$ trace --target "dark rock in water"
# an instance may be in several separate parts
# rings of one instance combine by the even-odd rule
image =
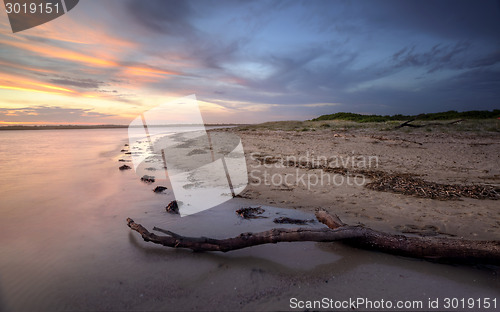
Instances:
[[[245,219],[268,218],[264,216],[260,216],[261,214],[265,212],[265,211],[263,208],[259,207],[250,207],[246,208],[243,208],[236,210],[236,213]]]
[[[166,206],[166,211],[169,213],[175,214],[179,214],[179,208],[176,200],[175,200],[171,202]]]
[[[153,183],[155,182],[155,178],[153,176],[145,175],[142,178],[141,176],[141,181],[148,183]]]
[[[127,165],[123,165],[119,167],[119,170],[127,170],[131,169],[131,167]]]
[[[117,161],[122,162],[126,162],[128,161],[124,159],[120,159]]]
[[[121,149],[123,150],[120,150],[120,152],[127,152],[129,151],[125,149]]]
[[[311,220],[307,220],[297,219],[286,217],[278,217],[280,218],[276,218],[272,221],[275,223],[284,224],[295,224],[302,225],[306,224],[310,222],[312,223],[316,221],[312,219]]]
[[[156,186],[156,187],[153,191],[156,193],[161,193],[166,190],[167,190],[167,187],[161,186]]]
[[[131,152],[127,152],[124,154],[128,155],[133,154]]]
[[[124,146],[129,146],[129,144],[125,144]]]

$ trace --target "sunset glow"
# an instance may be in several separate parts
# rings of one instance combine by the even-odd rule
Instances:
[[[500,89],[497,78],[500,68],[498,33],[500,29],[500,10],[494,1],[484,1],[481,5],[459,1],[451,11],[433,6],[433,15],[428,15],[426,7],[434,4],[411,1],[399,2],[358,2],[350,6],[338,1],[310,3],[307,7],[291,1],[275,12],[272,3],[262,2],[234,3],[222,11],[205,2],[187,2],[152,1],[140,6],[133,1],[82,2],[67,14],[48,23],[17,33],[12,33],[5,12],[0,15],[0,67],[0,108],[42,107],[55,110],[58,114],[37,115],[39,119],[20,114],[13,116],[0,111],[0,124],[25,123],[34,124],[101,123],[128,124],[137,114],[175,98],[195,94],[202,104],[203,116],[211,123],[240,123],[313,118],[322,114],[344,111],[349,112],[387,114],[414,114],[433,111],[497,109]],[[96,113],[65,119],[64,111],[74,107]],[[171,12],[164,17],[158,12]]]

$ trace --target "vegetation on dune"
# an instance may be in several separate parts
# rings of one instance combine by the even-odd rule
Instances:
[[[451,111],[436,113],[431,113],[415,115],[403,115],[399,114],[395,115],[365,115],[353,113],[348,113],[342,112],[333,114],[323,115],[311,120],[314,121],[337,120],[342,120],[360,122],[381,122],[394,121],[421,120],[425,121],[440,120],[465,119],[487,119],[500,117],[500,110],[486,111],[488,110],[478,111],[471,111],[459,112],[452,110]]]
[[[262,124],[246,125],[235,128],[238,131],[256,131],[260,130],[277,131],[293,131],[298,133],[316,131],[344,131],[358,129],[367,129],[381,131],[389,131],[397,129],[402,123],[415,119],[396,119],[392,120],[375,122],[346,120],[342,119],[313,121],[315,120],[301,121],[287,121],[267,122]],[[405,127],[397,130],[404,132],[424,131],[427,132],[452,132],[457,131],[462,132],[466,131],[479,132],[500,132],[500,119],[492,118],[460,118],[451,118],[451,120],[441,119],[416,119],[410,123],[417,127]],[[444,118],[439,114],[434,114],[434,116],[426,116],[431,114],[426,114],[424,118]],[[477,115],[482,115],[473,113],[469,116]]]
[[[341,112],[339,113],[331,114],[327,115],[323,115],[319,117],[311,120],[314,121],[337,120],[353,121],[360,122],[384,122],[394,120],[409,120],[415,117],[400,115],[401,114],[391,116],[387,115],[383,116],[381,115],[364,115],[353,113],[349,113]]]

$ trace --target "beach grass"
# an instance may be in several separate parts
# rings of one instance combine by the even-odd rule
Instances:
[[[477,119],[463,120],[456,123],[450,123],[450,120],[433,120],[432,122],[425,120],[415,120],[411,124],[422,127],[415,128],[409,127],[405,127],[398,129],[395,128],[406,120],[393,120],[381,122],[361,122],[346,120],[330,120],[308,121],[285,121],[267,122],[259,124],[240,126],[237,130],[244,131],[255,131],[259,130],[282,131],[293,131],[302,132],[322,130],[323,131],[344,131],[356,129],[365,129],[381,131],[387,131],[396,130],[404,132],[451,132],[455,131],[462,132],[500,132],[500,120],[491,118],[489,119]]]

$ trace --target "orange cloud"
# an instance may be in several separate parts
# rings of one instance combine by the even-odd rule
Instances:
[[[70,89],[57,86],[52,84],[42,83],[20,76],[5,74],[0,74],[0,88],[5,89],[22,91],[35,92],[39,92],[53,94],[77,94],[78,92]],[[56,91],[63,91],[61,92],[54,92]]]
[[[0,89],[4,89],[9,90],[27,92],[35,92],[49,94],[53,95],[70,96],[107,99],[112,98],[109,94],[98,92],[90,91],[92,92],[83,92],[69,88],[60,86],[42,81],[39,81],[19,75],[15,75],[0,73]]]
[[[180,73],[175,71],[169,71],[152,67],[141,65],[122,65],[109,57],[100,58],[77,52],[68,49],[40,44],[34,45],[36,44],[12,40],[0,40],[0,44],[5,44],[20,49],[51,58],[59,59],[81,63],[88,66],[93,66],[111,68],[123,68],[123,74],[138,77],[138,76],[154,78],[165,78],[165,76],[176,75],[180,75]],[[10,66],[27,70],[44,71],[44,70],[9,64]],[[152,80],[145,79],[146,82],[151,82]],[[94,52],[98,54],[103,52]]]
[[[159,69],[149,67],[139,66],[128,66],[126,70],[127,73],[131,73],[132,74],[145,76],[160,77],[164,75],[179,75],[180,73],[172,71],[167,71]]]
[[[58,21],[44,24],[30,30],[30,36],[44,39],[55,40],[63,42],[73,43],[87,45],[93,45],[98,46],[102,49],[118,50],[129,49],[136,47],[138,43],[122,39],[115,35],[108,34],[105,24],[97,24],[95,20],[90,24],[79,23],[68,16],[62,21]],[[65,23],[63,28],[60,23]],[[66,30],[71,29],[71,31]]]
[[[22,70],[38,72],[45,73],[55,73],[54,71],[50,70],[42,69],[40,68],[30,67],[18,64],[0,61],[0,65],[17,69],[22,69]]]
[[[0,85],[0,89],[16,90],[20,91],[35,92],[46,93],[50,94],[54,94],[58,95],[62,93],[49,91],[47,90],[37,89],[22,87],[12,86],[4,85]]]
[[[85,64],[89,65],[110,67],[119,66],[119,64],[114,61],[95,57],[70,50],[58,47],[53,46],[37,45],[31,44],[24,42],[14,41],[0,40],[0,44],[4,44],[45,56],[50,58],[67,60],[74,61]]]
[[[69,28],[74,21],[65,21],[65,29],[72,29],[71,32],[62,32],[56,23],[47,23],[42,27],[37,27],[29,31],[29,36],[4,34],[0,39],[0,44],[10,48],[15,52],[25,51],[33,55],[33,61],[40,60],[44,57],[54,60],[61,60],[84,65],[77,67],[80,72],[99,76],[108,75],[115,76],[120,74],[120,79],[114,80],[117,85],[125,83],[125,90],[142,88],[144,84],[168,78],[175,75],[182,75],[182,73],[145,64],[120,61],[120,55],[139,44],[106,34],[98,27],[83,27],[79,24]],[[0,89],[28,92],[38,92],[50,94],[91,98],[110,99],[115,96],[105,93],[86,90],[85,92],[54,83],[47,83],[35,75],[29,75],[29,73],[60,74],[50,69],[43,69],[43,62],[39,62],[40,66],[11,63],[0,61],[0,65],[9,68],[11,73],[16,71],[20,74],[0,74]],[[45,39],[43,41],[33,40],[33,37]],[[122,79],[130,80],[130,84]]]
[[[65,122],[40,121],[18,122],[13,122],[0,120],[0,124],[1,126],[18,125],[26,126],[31,125],[35,126],[36,125],[42,126],[49,125],[53,125],[55,126],[62,125],[102,125],[107,123],[99,122],[81,122],[77,121]]]
[[[139,66],[128,66],[123,68],[122,73],[125,77],[132,79],[135,86],[129,86],[129,88],[135,89],[139,89],[144,84],[150,83],[169,78],[174,75],[180,75],[180,73],[172,71],[168,71],[160,69],[138,65]]]
[[[52,85],[42,84],[34,84],[36,85],[45,88],[56,90],[63,91],[71,93],[77,93],[76,91],[65,88],[60,87]]]

